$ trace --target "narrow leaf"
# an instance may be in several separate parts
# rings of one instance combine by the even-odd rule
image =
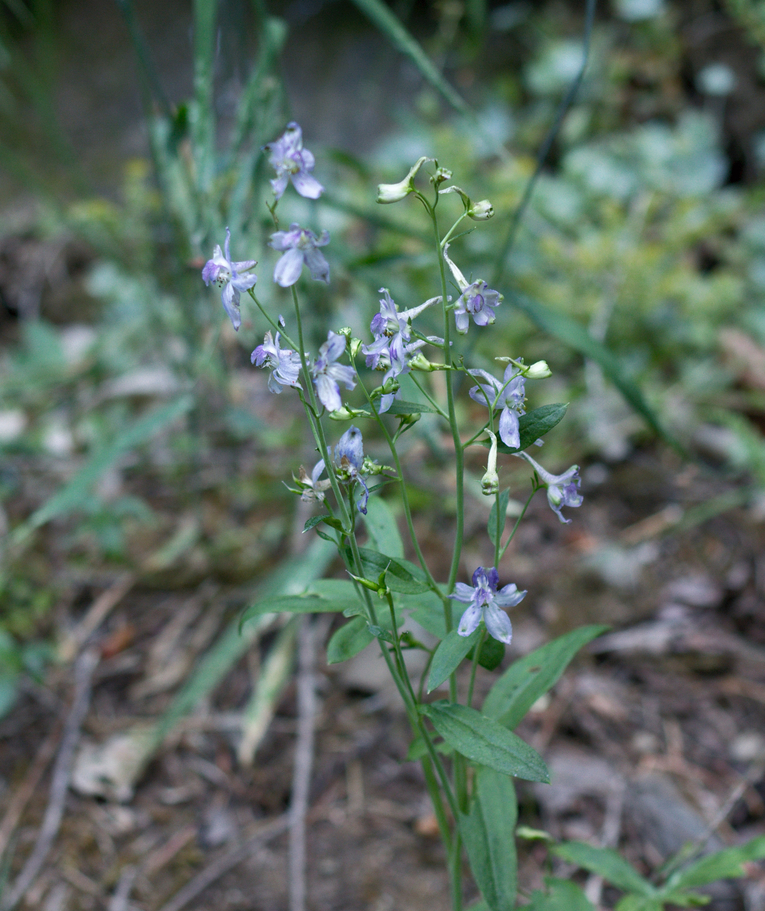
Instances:
[[[498,439],[498,451],[505,453],[516,453],[530,447],[558,424],[563,418],[567,410],[568,404],[549,404],[533,410],[519,417],[519,424],[520,444],[518,448],[511,448]],[[484,446],[489,444],[484,441]]]
[[[357,616],[341,627],[332,635],[327,647],[327,664],[339,663],[353,657],[365,648],[375,638],[371,634],[365,617]]]
[[[456,110],[464,114],[469,113],[469,109],[465,102],[435,67],[416,40],[412,37],[392,11],[380,0],[353,0],[356,5],[375,25],[399,51],[410,58],[427,82],[443,95],[446,100]]]
[[[423,413],[438,413],[436,408],[427,403],[394,400],[387,413],[393,415],[407,415]],[[372,417],[372,410],[365,408],[361,408],[353,412],[362,417]]]
[[[460,636],[457,629],[453,629],[440,643],[435,652],[432,661],[427,684],[427,693],[431,692],[443,683],[454,672],[470,650],[477,644],[481,634],[480,629],[476,629],[470,636]]]
[[[14,543],[24,539],[30,533],[56,517],[81,508],[89,501],[93,484],[100,476],[128,451],[146,442],[192,408],[193,397],[187,394],[169,404],[154,410],[144,417],[129,425],[108,445],[94,454],[80,471],[14,532]]]
[[[388,503],[379,497],[371,497],[368,503],[367,512],[364,520],[367,530],[375,545],[377,550],[383,553],[388,554],[395,558],[403,558],[404,554],[403,543],[398,528],[395,516]]]
[[[673,888],[694,888],[727,878],[739,878],[747,875],[744,864],[765,858],[765,836],[759,836],[743,845],[724,849],[702,858],[671,877],[668,884]]]
[[[376,581],[380,574],[387,569],[386,582],[391,591],[407,594],[414,594],[427,591],[428,587],[423,571],[408,560],[396,559],[374,550],[363,547],[360,551],[365,577]]]
[[[537,649],[528,655],[514,662],[495,683],[484,701],[482,712],[512,730],[517,726],[537,699],[546,693],[557,681],[576,653],[586,644],[609,628],[601,625],[592,625],[577,629]]]
[[[459,826],[468,855],[473,875],[490,911],[514,911],[517,886],[517,857],[514,831],[517,818],[517,804],[514,785],[508,776],[482,766],[477,769],[475,791],[470,813],[460,817]]]
[[[597,911],[587,898],[581,887],[571,881],[553,878],[545,878],[546,892],[536,890],[532,892],[530,902],[523,911]]]
[[[543,760],[532,747],[497,722],[466,706],[440,701],[419,708],[432,722],[438,733],[456,750],[474,762],[507,774],[533,781],[549,782],[549,773]]]
[[[602,877],[621,890],[651,899],[656,898],[657,890],[648,880],[643,877],[614,849],[595,847],[582,842],[567,842],[551,848],[553,854],[565,860]]]
[[[517,291],[512,291],[505,296],[509,302],[523,313],[541,329],[597,363],[605,374],[636,412],[641,415],[649,426],[680,453],[684,453],[684,449],[661,425],[657,416],[644,399],[637,385],[627,377],[623,364],[605,345],[593,338],[581,324],[567,315],[553,309]]]

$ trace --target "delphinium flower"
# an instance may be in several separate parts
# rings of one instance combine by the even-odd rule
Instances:
[[[517,449],[520,445],[519,416],[525,413],[524,405],[525,397],[525,378],[516,366],[511,363],[506,366],[502,383],[483,369],[472,369],[468,371],[470,375],[484,381],[469,390],[470,397],[494,411],[501,409],[499,421],[499,436],[503,443],[511,449]]]
[[[313,468],[310,477],[302,465],[300,467],[298,476],[295,480],[301,493],[301,500],[307,502],[315,500],[321,502],[324,500],[326,490],[330,488],[331,484],[328,479],[320,480],[320,476],[324,472],[325,466],[324,460],[320,459]]]
[[[265,335],[263,344],[256,347],[251,354],[251,362],[258,367],[270,368],[273,372],[269,375],[268,386],[270,391],[277,394],[281,393],[283,386],[302,388],[298,380],[301,364],[299,354],[291,349],[281,349],[279,343],[281,333],[277,332],[274,338],[269,330]]]
[[[561,511],[562,507],[570,507],[575,508],[582,505],[583,498],[578,489],[581,482],[578,465],[573,465],[565,472],[559,475],[554,475],[547,471],[525,452],[518,453],[532,465],[547,491],[548,503],[563,524],[569,524],[572,520],[564,518]]]
[[[482,280],[477,280],[469,284],[463,274],[448,255],[449,244],[445,244],[444,257],[460,289],[461,293],[454,306],[454,313],[457,332],[464,335],[468,330],[471,316],[477,326],[486,326],[492,324],[495,320],[495,309],[503,299],[502,295],[495,290],[489,288],[486,282]]]
[[[416,307],[400,312],[387,289],[383,288],[379,290],[383,296],[380,300],[380,310],[371,320],[370,328],[375,338],[373,343],[362,346],[362,351],[366,358],[366,364],[370,369],[386,371],[383,383],[408,371],[412,360],[426,343],[424,339],[412,340],[411,320],[428,307],[439,301],[440,297],[433,298]],[[379,413],[384,413],[389,409],[393,399],[393,393],[382,397]]]
[[[342,383],[351,391],[355,386],[355,374],[352,367],[339,365],[334,362],[344,353],[346,346],[346,340],[344,336],[330,331],[326,342],[321,345],[319,352],[311,368],[311,372],[319,399],[329,412],[334,412],[343,407],[338,383]]]
[[[288,231],[277,231],[271,237],[270,246],[277,251],[283,251],[283,254],[277,263],[274,272],[274,281],[282,287],[290,287],[296,283],[301,273],[304,264],[308,266],[313,279],[329,283],[329,265],[323,254],[316,248],[328,244],[330,239],[328,232],[324,230],[318,237],[311,231],[293,223]]]
[[[369,495],[369,489],[361,472],[365,472],[362,433],[357,427],[351,426],[341,437],[332,453],[334,469],[339,481],[351,487],[356,483],[361,485],[363,492],[357,503],[358,511],[366,515]],[[324,460],[320,459],[313,468],[310,478],[301,466],[298,482],[302,492],[301,499],[323,501],[325,491],[330,487],[330,482],[319,480],[326,468]]]
[[[483,619],[488,632],[493,638],[510,645],[512,638],[512,626],[509,617],[500,609],[517,605],[525,596],[527,591],[518,591],[516,584],[508,584],[498,591],[499,576],[496,568],[486,569],[478,566],[472,577],[472,586],[462,583],[456,583],[455,592],[448,597],[470,606],[464,611],[458,627],[458,635],[466,637],[471,635],[478,627]]]
[[[205,265],[202,271],[202,277],[208,287],[212,281],[222,289],[221,300],[236,332],[240,328],[241,318],[239,305],[241,292],[246,292],[256,285],[257,277],[250,271],[257,265],[256,261],[232,262],[230,252],[230,230],[226,227],[226,237],[224,245],[225,256],[219,245],[215,246],[213,256]]]
[[[290,179],[298,193],[305,198],[316,199],[320,196],[324,188],[309,172],[313,170],[315,163],[314,155],[303,147],[302,131],[298,123],[292,122],[287,125],[284,133],[280,138],[264,147],[270,154],[269,161],[276,171],[277,178],[270,180],[276,200],[281,198]]]

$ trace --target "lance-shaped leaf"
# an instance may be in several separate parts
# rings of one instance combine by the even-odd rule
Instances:
[[[543,760],[531,746],[494,720],[486,717],[470,707],[443,701],[420,706],[419,710],[431,720],[436,730],[451,747],[472,761],[506,774],[533,781],[549,782],[549,773]]]
[[[527,449],[551,430],[564,418],[568,404],[549,404],[535,409],[519,417],[519,424],[520,444],[518,448],[511,448],[498,439],[498,451],[505,453],[515,453]],[[489,442],[483,441],[483,445],[488,446]]]
[[[517,883],[517,857],[514,831],[517,818],[517,804],[514,785],[509,777],[484,766],[477,768],[475,779],[475,790],[469,814],[460,815],[459,825],[470,863],[472,873],[490,911],[514,911]]]
[[[396,559],[374,550],[363,547],[360,551],[364,576],[371,580],[376,581],[382,572],[386,571],[385,582],[391,591],[406,594],[415,594],[429,590],[422,569],[409,561],[402,559]]]
[[[456,669],[471,649],[480,640],[481,630],[477,629],[468,637],[458,635],[457,629],[453,629],[441,642],[434,653],[427,684],[427,692],[429,693],[443,683]]]
[[[597,911],[583,891],[577,884],[567,880],[545,877],[546,893],[538,890],[533,891],[530,897],[530,903],[525,907],[527,911]]]
[[[495,683],[486,698],[482,709],[484,714],[496,720],[511,730],[515,728],[535,702],[554,685],[577,652],[586,644],[609,628],[601,625],[589,625],[575,630],[537,649],[528,655],[515,661]]]
[[[724,849],[706,856],[674,874],[668,881],[668,886],[672,888],[693,888],[728,878],[737,878],[747,875],[743,864],[765,859],[765,836],[759,836],[743,845]]]
[[[330,639],[327,648],[327,660],[328,664],[340,663],[353,657],[371,643],[375,638],[370,631],[366,618],[362,616],[356,616],[337,630]]]
[[[582,842],[566,842],[553,848],[552,852],[557,856],[584,869],[601,876],[613,885],[626,892],[654,900],[657,895],[657,889],[652,883],[639,874],[635,868],[613,849],[592,846]]]

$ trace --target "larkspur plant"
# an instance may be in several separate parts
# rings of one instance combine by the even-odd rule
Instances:
[[[526,365],[520,357],[497,356],[505,367],[501,380],[482,367],[466,367],[451,338],[490,328],[501,311],[502,295],[480,279],[469,283],[450,253],[454,237],[466,219],[481,223],[494,213],[488,199],[473,203],[463,189],[449,184],[452,174],[423,155],[400,183],[379,185],[377,202],[390,205],[412,197],[421,204],[432,227],[436,295],[402,311],[384,287],[366,340],[353,337],[350,329],[331,330],[315,355],[306,350],[298,285],[305,264],[313,280],[329,282],[329,265],[318,247],[329,245],[330,237],[293,224],[279,231],[277,207],[291,180],[297,193],[314,200],[324,189],[312,175],[314,157],[303,147],[300,127],[292,122],[281,137],[266,147],[277,176],[271,181],[275,199],[268,207],[277,225],[269,246],[282,253],[274,271],[274,282],[292,293],[294,330],[255,294],[254,261],[231,262],[229,234],[203,269],[203,280],[220,284],[224,307],[238,330],[240,292],[247,292],[269,329],[252,354],[253,365],[269,370],[268,387],[273,394],[292,389],[302,403],[319,458],[310,472],[294,465],[292,492],[320,508],[304,527],[335,543],[348,577],[311,587],[303,594],[263,599],[246,609],[243,622],[269,612],[341,612],[348,620],[332,636],[326,651],[331,662],[348,659],[376,640],[404,704],[413,735],[409,758],[419,760],[446,851],[453,911],[463,909],[463,853],[484,899],[481,909],[512,911],[517,907],[516,800],[512,778],[548,782],[548,772],[542,757],[513,731],[531,706],[553,686],[577,651],[606,628],[592,625],[572,631],[509,665],[493,684],[480,709],[473,707],[478,666],[496,671],[512,641],[512,625],[506,609],[517,607],[527,594],[510,581],[501,586],[502,560],[536,491],[546,490],[550,507],[563,523],[562,507],[580,507],[578,465],[555,476],[525,453],[562,419],[566,405],[552,405],[526,410],[526,383],[551,375],[545,362]],[[415,533],[405,468],[396,443],[426,412],[442,423],[453,444],[456,505],[453,552],[447,579],[435,580]],[[465,450],[476,445],[489,448],[481,490],[489,498],[486,564],[473,570],[471,585],[461,580],[465,506]],[[504,532],[510,491],[500,485],[500,455],[525,458],[532,466],[531,491],[511,532]],[[466,433],[457,418],[457,379],[465,379],[469,397],[483,407],[479,424]],[[555,904],[555,888],[531,901],[535,911],[566,907],[593,908],[574,883],[566,883],[564,904]],[[392,466],[365,457],[361,421],[373,422],[387,447]],[[613,875],[613,859],[564,846],[560,848],[628,891]],[[379,494],[385,486],[396,490],[414,562],[407,561],[393,510]],[[427,653],[420,682],[412,680],[403,653],[413,648]],[[463,206],[449,230],[441,234],[438,214],[457,197]],[[422,315],[440,311],[442,336],[427,334],[417,326]],[[667,901],[697,899],[696,894],[681,891],[674,878],[667,879]],[[435,644],[422,643],[405,624],[408,615],[427,631]],[[653,903],[629,906],[661,909],[663,896],[645,880]],[[445,685],[449,698],[428,702],[424,696]],[[414,184],[423,169],[430,171],[428,192]],[[334,425],[354,421],[332,446]],[[418,402],[404,401],[400,395],[404,375],[409,392]],[[450,273],[459,293],[453,301],[446,275]],[[428,378],[438,370],[444,381],[431,385]],[[455,601],[463,608],[459,618],[452,613]],[[368,380],[383,374],[377,386]]]

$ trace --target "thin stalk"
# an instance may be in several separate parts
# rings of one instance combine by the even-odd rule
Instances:
[[[513,528],[506,542],[499,553],[496,564],[494,564],[498,567],[500,561],[512,540],[516,531],[526,512],[530,503],[538,488],[534,488],[528,498],[520,514],[517,519]]]
[[[467,706],[471,708],[474,689],[474,686],[481,650],[486,637],[486,628],[482,624],[480,638],[474,649],[474,653],[471,668],[471,673],[466,702]]]

